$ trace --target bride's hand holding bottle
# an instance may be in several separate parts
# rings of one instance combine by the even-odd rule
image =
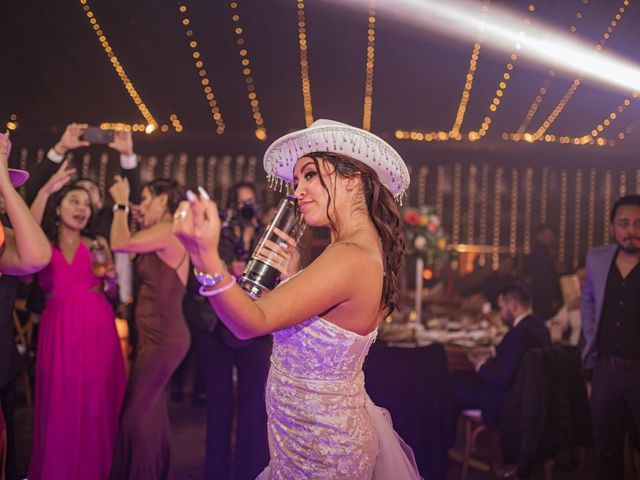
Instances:
[[[174,215],[173,226],[173,231],[185,247],[195,268],[200,271],[208,273],[216,273],[224,270],[224,262],[220,259],[218,248],[220,239],[221,223],[217,206],[215,202],[211,200],[208,194],[202,187],[198,187],[199,196],[190,190],[186,192],[188,200],[180,203]]]

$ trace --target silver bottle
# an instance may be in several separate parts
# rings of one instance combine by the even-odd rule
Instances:
[[[273,230],[277,228],[293,238],[298,242],[306,225],[297,203],[296,198],[292,195],[286,195],[280,202],[274,217],[260,239],[238,283],[251,297],[257,298],[274,288],[277,284],[280,273],[268,260],[269,252],[265,247],[265,242],[269,240],[277,244],[283,241]]]

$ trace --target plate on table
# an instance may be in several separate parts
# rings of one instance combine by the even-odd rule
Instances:
[[[476,346],[476,342],[473,340],[469,338],[465,338],[461,337],[462,338],[458,338],[451,340],[451,344],[459,346],[466,348],[472,348]]]
[[[449,321],[446,326],[446,328],[450,331],[458,331],[462,329],[462,323],[458,321]]]

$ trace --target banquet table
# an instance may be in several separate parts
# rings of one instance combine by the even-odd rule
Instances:
[[[454,403],[448,373],[447,355],[444,346],[439,343],[411,348],[394,347],[379,341],[372,346],[364,366],[367,390],[374,403],[389,410],[396,431],[413,450],[421,475],[430,480],[445,479],[448,461],[447,452],[455,440],[456,420]]]

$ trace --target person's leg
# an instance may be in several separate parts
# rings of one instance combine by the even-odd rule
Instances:
[[[202,372],[206,394],[207,424],[205,451],[204,480],[229,479],[231,472],[231,435],[232,413],[232,384],[233,350],[226,345],[217,331],[211,332],[201,329],[194,329],[192,338],[195,346],[199,366]]]
[[[15,406],[15,379],[0,389],[0,402],[5,423],[7,444],[5,472],[7,480],[15,480],[17,477],[15,441],[14,410]]]
[[[184,396],[184,383],[191,361],[193,348],[192,345],[177,369],[172,376],[170,383],[171,400],[178,403],[182,401]]]
[[[625,395],[627,404],[633,415],[635,422],[636,433],[634,437],[637,440],[640,436],[640,371],[629,371],[625,376],[624,382],[627,390]]]
[[[172,375],[181,359],[171,358],[166,349],[153,346],[145,346],[137,356],[132,370],[122,411],[110,475],[110,480],[166,478],[170,467],[170,447],[168,443],[169,420],[166,389]]]
[[[238,408],[237,439],[234,460],[235,480],[253,480],[268,465],[269,457],[267,434],[267,419],[265,403],[265,386],[270,365],[271,343],[271,335],[257,338],[248,347],[237,349],[236,354],[236,365],[238,373]]]
[[[620,380],[620,371],[610,366],[605,359],[600,359],[595,367],[592,385],[592,391],[590,400],[593,425],[594,438],[598,462],[598,479],[602,480],[611,479],[611,480],[624,478],[624,421],[625,405],[624,394]]]

